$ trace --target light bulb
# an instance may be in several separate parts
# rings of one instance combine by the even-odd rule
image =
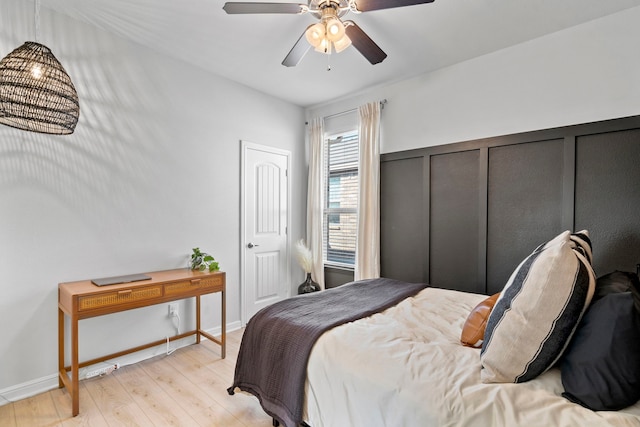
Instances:
[[[344,26],[340,20],[336,18],[331,18],[326,21],[326,30],[327,28],[326,35],[330,41],[335,42],[341,39],[345,35],[345,30]]]
[[[309,26],[305,32],[306,38],[310,45],[317,48],[321,44],[324,39],[325,28],[323,24],[317,22],[316,24]]]
[[[34,65],[31,70],[31,75],[36,79],[40,79],[38,78],[42,77],[43,72],[42,68],[40,64],[34,64]]]
[[[331,45],[332,43],[328,40],[324,38],[323,38],[321,42],[315,49],[318,52],[327,54],[331,54],[332,48],[331,50]]]

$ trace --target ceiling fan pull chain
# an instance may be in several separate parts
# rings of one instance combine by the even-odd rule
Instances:
[[[330,59],[331,55],[329,53],[327,56],[327,71],[331,71]]]

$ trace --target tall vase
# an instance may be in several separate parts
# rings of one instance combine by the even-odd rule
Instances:
[[[298,294],[310,293],[313,292],[321,290],[318,284],[319,283],[314,282],[311,277],[311,273],[307,273],[307,275],[306,279],[303,283],[299,285],[298,290]]]

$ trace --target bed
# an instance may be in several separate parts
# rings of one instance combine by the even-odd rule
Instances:
[[[590,243],[587,232],[571,233],[566,231],[535,249],[516,269],[497,300],[488,320],[482,349],[461,345],[461,333],[475,307],[487,299],[487,295],[456,291],[385,279],[355,282],[328,291],[291,298],[259,312],[248,324],[244,334],[230,394],[237,388],[254,394],[274,421],[292,427],[300,424],[314,427],[353,426],[640,426],[640,403],[637,399],[618,410],[594,411],[563,396],[565,364],[569,354],[586,352],[581,348],[573,350],[567,343],[588,339],[592,332],[584,332],[578,326],[586,323],[603,301],[613,300],[611,296],[599,295],[591,263]],[[564,314],[554,316],[552,327],[564,333],[570,329],[572,336],[554,339],[555,331],[541,330],[546,340],[560,346],[545,368],[524,379],[487,381],[486,373],[491,367],[490,350],[498,338],[503,322],[492,322],[497,313],[517,314],[519,304],[538,313],[557,303]],[[628,311],[637,310],[632,301],[639,302],[640,291],[636,278],[635,297],[626,289],[615,289],[616,298],[621,295],[629,302]],[[499,352],[513,360],[527,352],[526,344],[516,342],[514,353]],[[557,327],[567,312],[576,317],[571,327]],[[359,310],[333,322],[338,313],[351,312],[348,306]],[[307,351],[298,336],[312,337]],[[535,358],[547,351],[545,347],[534,347]],[[290,323],[299,323],[300,333],[287,329]],[[564,280],[571,295],[563,296],[556,290],[565,287]],[[640,382],[626,384],[635,394]],[[536,303],[526,300],[528,291],[535,295]],[[603,326],[610,321],[593,318],[593,322]],[[571,310],[572,301],[579,301],[581,309]],[[378,303],[377,288],[381,288],[383,303]],[[321,325],[323,316],[330,320],[326,329]],[[389,298],[389,289],[398,289],[397,295]],[[622,338],[640,342],[640,335]],[[301,376],[295,375],[296,363],[301,366]],[[498,368],[507,363],[498,358]],[[282,378],[296,376],[292,383]],[[529,340],[533,333],[527,332],[524,337]],[[640,334],[640,324],[633,332]],[[607,345],[596,341],[599,348]],[[635,343],[636,356],[640,345]]]
[[[480,349],[466,347],[460,344],[461,329],[471,310],[487,296],[429,287],[382,312],[336,327],[321,335],[310,354],[304,391],[303,421],[311,427],[350,426],[591,426],[640,426],[640,403],[618,411],[591,411],[562,397],[563,388],[559,368],[553,368],[533,380],[520,384],[483,384],[480,379]]]
[[[346,426],[498,426],[640,426],[640,403],[619,411],[591,411],[560,396],[563,391],[559,368],[553,368],[533,380],[519,384],[483,384],[480,380],[480,350],[460,345],[460,331],[471,309],[487,296],[428,287],[418,294],[379,314],[337,327],[321,336],[311,353],[307,370],[308,381],[305,387],[305,420],[311,427]]]
[[[636,274],[626,273],[637,267],[640,250],[640,167],[640,116],[625,118],[385,154],[381,157],[381,273],[402,283],[429,282],[389,305],[351,315],[351,309],[360,306],[360,296],[370,296],[371,282],[355,282],[322,292],[295,297],[269,308],[276,320],[265,320],[269,326],[250,319],[244,334],[231,393],[238,389],[257,395],[265,412],[287,427],[306,424],[312,427],[403,426],[599,426],[640,426],[640,328],[636,311],[640,311],[640,285]],[[488,313],[479,349],[461,345],[461,333],[477,306],[498,292],[494,307]],[[349,311],[350,315],[324,329],[313,315],[326,312],[325,298],[332,301],[330,315]],[[305,350],[283,324],[298,323],[312,343]],[[293,372],[289,350],[303,363],[292,383],[279,382]],[[264,384],[238,375],[243,370],[263,375]],[[634,285],[622,285],[613,278],[633,278]],[[589,385],[586,373],[597,373],[598,380]],[[508,368],[525,363],[516,376]],[[253,354],[243,357],[243,347],[253,347]],[[248,335],[258,342],[252,346],[244,345]],[[560,230],[590,229],[574,233]],[[255,362],[268,354],[271,360]],[[592,238],[596,256],[591,255]],[[519,341],[505,339],[516,335]]]

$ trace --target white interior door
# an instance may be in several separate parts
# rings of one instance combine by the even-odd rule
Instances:
[[[288,297],[290,292],[289,275],[289,248],[290,244],[287,232],[289,223],[289,192],[288,173],[290,157],[290,152],[242,141],[242,202],[241,259],[243,275],[241,279],[242,297],[242,321],[243,325],[259,310],[273,303]]]

